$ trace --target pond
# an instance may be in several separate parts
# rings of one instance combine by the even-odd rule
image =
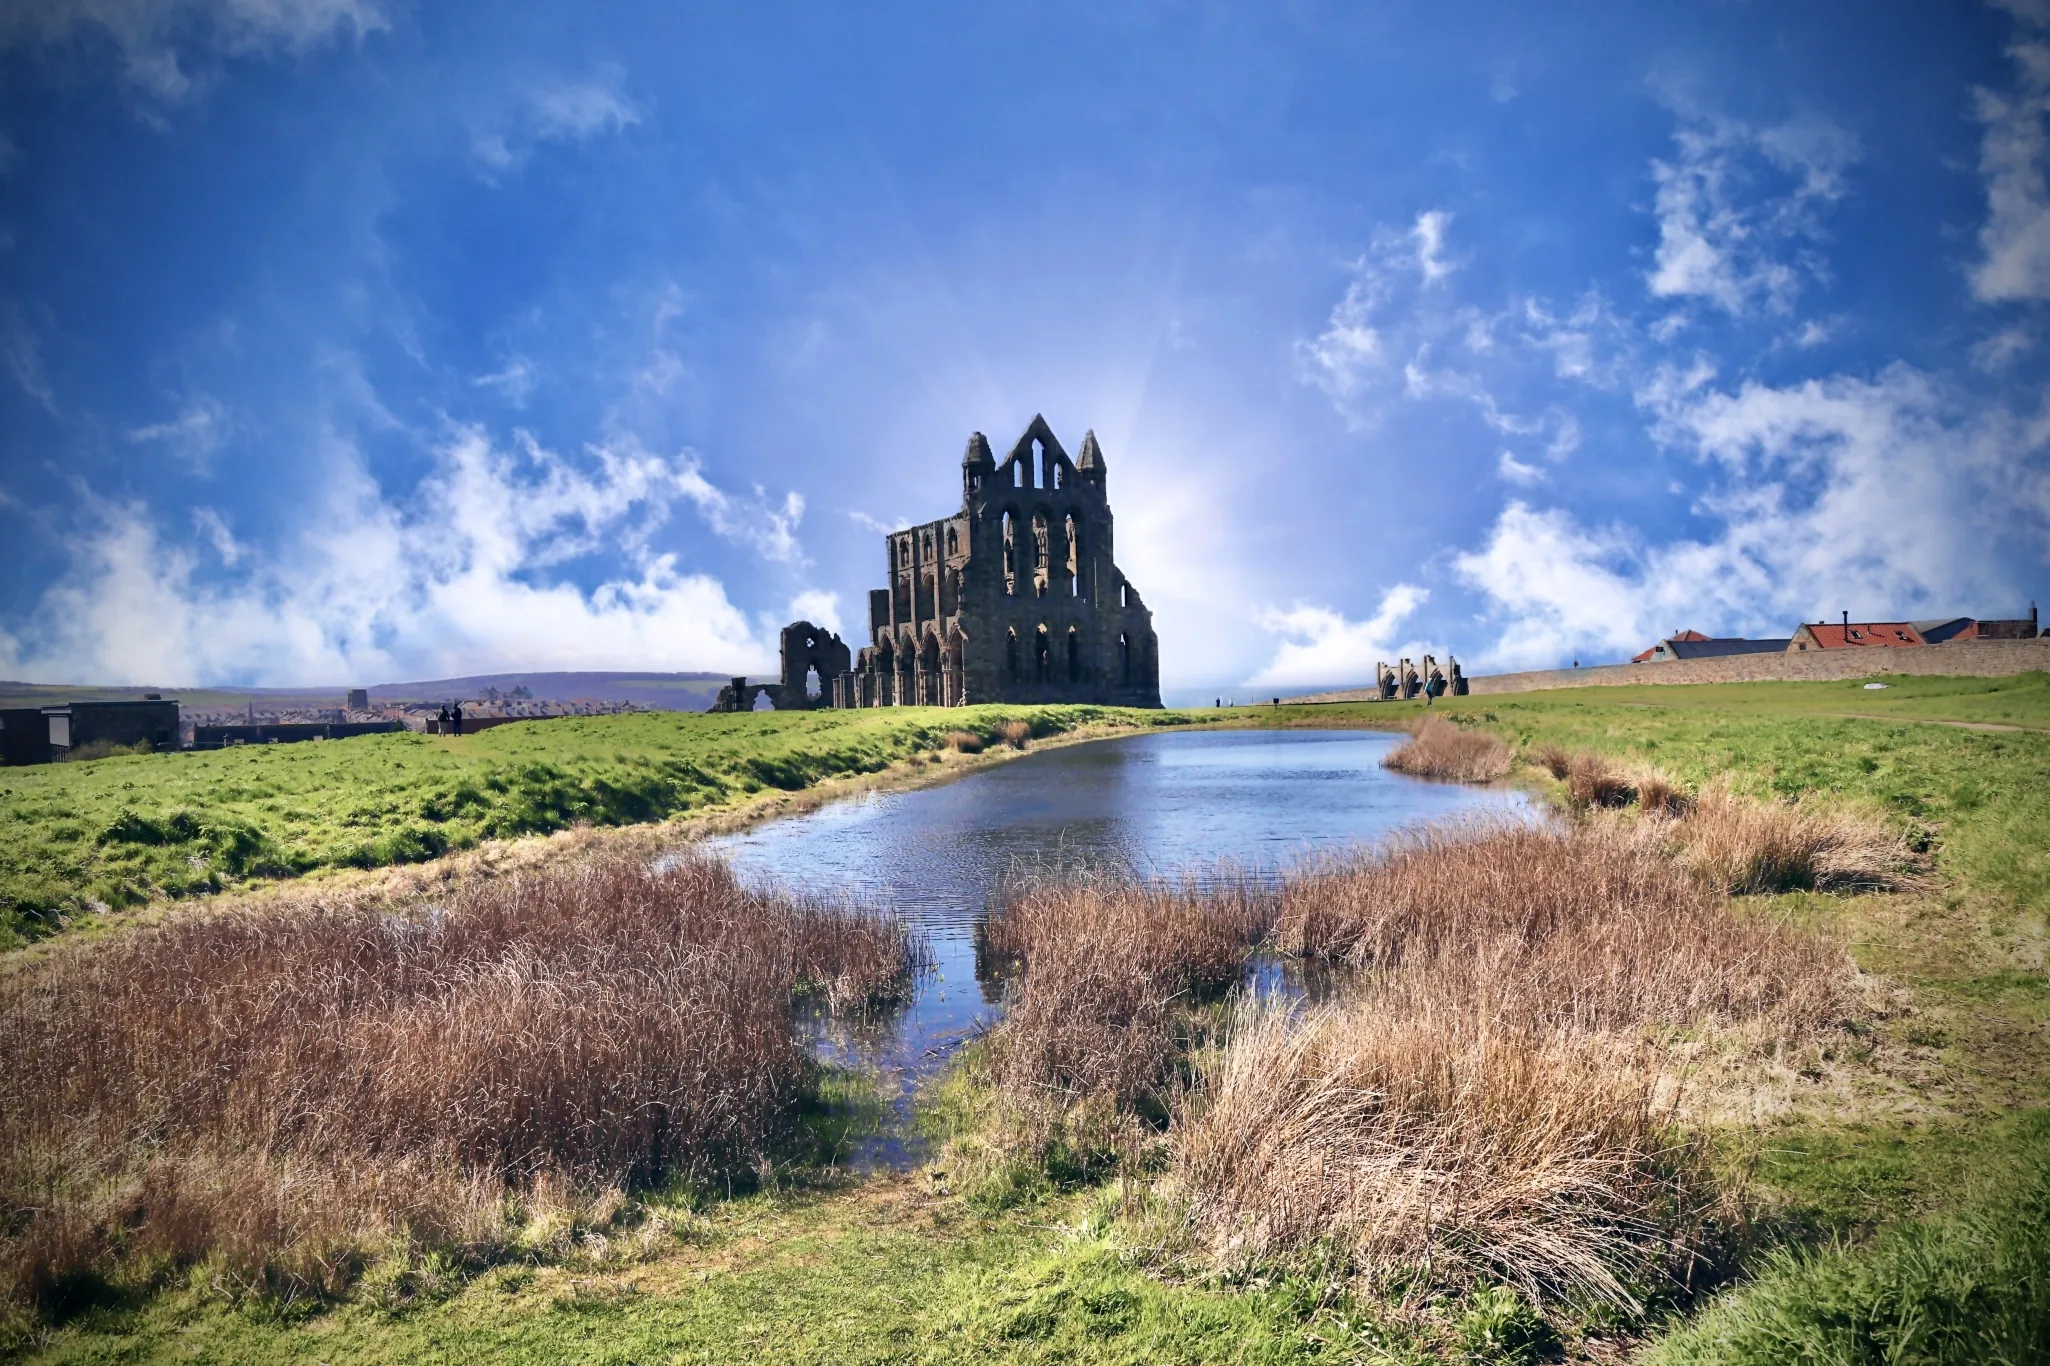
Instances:
[[[1400,827],[1472,813],[1522,811],[1527,800],[1519,791],[1424,781],[1389,772],[1379,764],[1401,735],[1360,730],[1190,730],[1125,737],[1049,749],[933,787],[867,795],[704,843],[747,880],[803,894],[889,907],[928,938],[935,963],[905,1011],[866,1030],[821,1035],[821,1047],[844,1060],[873,1068],[889,1090],[898,1121],[908,1116],[910,1089],[995,1017],[999,989],[976,971],[976,927],[998,886],[1021,871],[1128,870],[1144,877],[1179,877],[1230,866],[1270,877],[1305,857],[1374,841]],[[855,1165],[896,1164],[918,1157],[906,1124],[893,1123],[854,1155]]]

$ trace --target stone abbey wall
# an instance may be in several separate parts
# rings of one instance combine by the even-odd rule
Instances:
[[[1107,468],[1093,431],[1071,459],[1042,417],[1035,417],[1000,463],[982,433],[972,433],[962,464],[962,503],[957,513],[885,536],[888,584],[869,593],[867,641],[851,658],[840,638],[802,621],[784,629],[782,675],[774,685],[735,679],[711,709],[744,710],[765,695],[777,709],[1074,702],[1160,707],[1158,645],[1149,610],[1113,560],[1114,524],[1106,493]]]
[[[2027,640],[1971,640],[1908,648],[1850,648],[1547,670],[1469,677],[1472,695],[1502,694],[1573,687],[1696,684],[1768,681],[1828,681],[1883,676],[1889,674],[1988,677],[2050,670],[2050,637]],[[1300,702],[1373,700],[1374,689],[1354,689],[1316,694],[1289,700]]]

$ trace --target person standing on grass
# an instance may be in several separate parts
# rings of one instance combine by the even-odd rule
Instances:
[[[452,707],[452,717],[454,728],[454,732],[457,736],[462,734],[462,724],[463,716],[461,703],[457,700]]]

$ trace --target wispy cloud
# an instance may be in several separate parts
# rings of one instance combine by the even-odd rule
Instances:
[[[1300,602],[1286,609],[1269,609],[1260,615],[1260,626],[1282,638],[1273,660],[1248,680],[1248,686],[1304,686],[1345,684],[1370,679],[1374,663],[1404,655],[1417,656],[1436,648],[1413,641],[1398,644],[1396,632],[1429,598],[1428,590],[1400,582],[1385,592],[1373,615],[1357,622],[1328,607]]]
[[[1977,113],[1985,127],[1979,164],[1986,183],[1988,215],[1978,237],[1983,256],[1970,278],[1975,296],[1986,302],[2050,299],[2050,185],[2050,134],[2046,134],[2046,118],[2050,118],[2050,44],[2037,32],[2017,40],[2008,50],[2018,71],[2016,87],[2008,92],[1976,91]],[[2010,7],[2024,24],[2035,28],[2045,22],[2021,8]]]
[[[1831,124],[1814,120],[1761,128],[1723,117],[1689,116],[1674,133],[1674,154],[1651,164],[1659,239],[1647,284],[1653,297],[1702,299],[1735,316],[1762,305],[1777,314],[1789,311],[1804,279],[1823,276],[1821,261],[1808,245],[1821,239],[1820,211],[1843,197],[1847,189],[1846,172],[1857,156],[1856,140]]]
[[[624,92],[624,70],[616,65],[604,65],[583,81],[548,81],[525,91],[512,112],[501,123],[479,131],[472,139],[472,156],[488,172],[506,172],[521,166],[539,143],[574,144],[621,131],[643,119],[643,109]]]
[[[389,26],[385,5],[376,0],[37,0],[0,7],[0,49],[22,45],[71,46],[106,39],[117,53],[125,82],[149,98],[169,105],[201,93],[211,81],[211,63],[221,57],[303,52],[343,32],[355,39]]]
[[[2016,578],[2017,552],[2040,557],[2050,545],[2050,408],[2026,415],[1972,405],[1928,373],[1897,364],[1872,382],[1841,376],[1778,387],[1749,382],[1730,392],[1681,375],[1647,387],[1642,399],[1658,439],[1707,463],[1719,475],[1695,510],[1720,526],[1713,538],[1652,542],[1623,526],[1587,527],[1565,510],[1510,501],[1479,548],[1454,559],[1458,576],[1486,597],[1500,632],[1489,662],[1514,668],[1555,664],[1565,651],[1617,657],[1676,627],[1785,634],[1797,621],[1837,612],[1915,615],[2010,610],[2028,591]]]
[[[197,473],[207,473],[213,455],[221,449],[232,433],[233,421],[226,407],[209,395],[199,394],[187,400],[172,419],[130,429],[126,436],[131,443],[161,445]]]
[[[43,364],[40,337],[17,306],[9,302],[0,304],[0,360],[19,387],[53,416],[58,412],[54,393]]]
[[[675,502],[692,507],[714,531],[783,564],[801,563],[794,532],[802,501],[736,497],[710,484],[689,452],[667,459],[626,444],[594,449],[579,467],[522,436],[502,447],[476,427],[457,426],[436,446],[434,472],[402,501],[386,497],[346,446],[326,480],[333,491],[322,518],[292,543],[267,554],[237,540],[217,511],[195,514],[198,546],[173,539],[141,505],[85,497],[87,525],[71,545],[71,568],[45,594],[28,623],[0,643],[0,668],[15,677],[169,681],[330,682],[504,667],[766,669],[774,657],[773,622],[749,622],[714,577],[682,571],[674,554],[652,549],[651,534]],[[587,588],[562,570],[599,554],[625,567]],[[836,616],[831,596],[808,589],[796,599],[818,620]]]

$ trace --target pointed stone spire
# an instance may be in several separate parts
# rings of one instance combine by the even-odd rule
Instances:
[[[1078,470],[1101,470],[1106,468],[1100,447],[1092,429],[1086,432],[1075,463]]]
[[[969,439],[962,464],[966,466],[986,465],[993,466],[994,462],[991,448],[983,433],[977,431],[972,433]]]

